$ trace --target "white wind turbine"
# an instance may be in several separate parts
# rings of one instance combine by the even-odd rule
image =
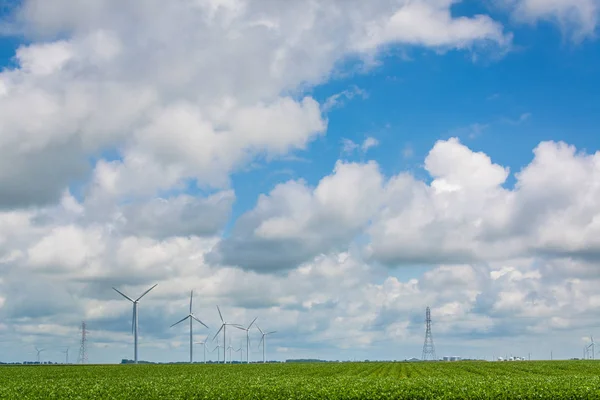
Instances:
[[[230,360],[230,364],[231,364],[233,360],[232,355],[233,346],[231,344],[231,340],[230,338],[230,343],[228,347],[227,346],[227,350],[229,350]]]
[[[240,327],[240,325],[225,322],[220,311],[220,309],[217,304],[218,313],[222,322],[222,325],[213,338],[213,342],[215,338],[217,338],[218,334],[223,330],[223,334],[224,342],[223,340],[224,358],[224,365],[226,362],[226,326],[229,326]]]
[[[195,344],[199,344],[203,345],[204,359],[204,364],[206,364],[206,351],[209,335],[207,335],[206,339],[204,341],[200,342],[196,342]]]
[[[243,351],[242,347],[239,348],[234,351],[236,352],[240,351],[240,364],[243,363]]]
[[[44,349],[38,349],[36,346],[35,349],[37,352],[37,362],[39,365],[40,361],[40,353],[46,350]]]
[[[172,327],[188,319],[189,319],[189,326],[190,336],[189,340],[190,348],[190,363],[193,363],[193,320],[197,321],[203,325],[207,328],[209,327],[196,317],[194,315],[192,311],[193,289],[190,295],[189,314],[184,318],[169,327]]]
[[[217,351],[217,363],[221,362],[220,361],[220,349],[221,347],[218,341],[217,340],[217,345],[212,351],[218,350]]]
[[[247,328],[245,328],[240,326],[236,326],[238,329],[246,331],[246,335],[247,349],[246,348],[247,356],[247,363],[249,363],[249,353],[250,355],[249,349],[250,343],[249,334],[249,330],[253,324],[254,324],[257,319],[257,316],[251,323]]]
[[[276,333],[276,331],[272,331],[265,333],[262,331],[258,325],[256,325],[257,328],[260,332],[262,336],[261,338],[261,342],[259,344],[259,349],[261,344],[262,344],[263,348],[263,363],[267,362],[266,361],[265,356],[266,340],[266,336],[270,334]]]
[[[134,363],[137,364],[138,362],[138,319],[137,308],[139,300],[159,284],[156,284],[146,291],[140,296],[135,300],[124,294],[117,289],[113,287],[114,290],[133,303],[132,330],[134,334]]]

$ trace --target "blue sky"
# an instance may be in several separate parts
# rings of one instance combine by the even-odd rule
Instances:
[[[252,207],[258,195],[291,178],[301,178],[313,185],[330,172],[340,156],[342,139],[349,139],[360,144],[368,137],[375,137],[381,144],[364,155],[359,152],[343,157],[352,161],[376,160],[388,176],[407,169],[427,180],[427,174],[421,167],[424,158],[437,140],[458,137],[473,150],[487,153],[494,162],[509,167],[513,175],[533,159],[532,149],[541,141],[563,141],[594,153],[600,145],[600,138],[595,133],[600,122],[600,79],[597,72],[600,64],[600,53],[597,41],[568,42],[555,24],[541,23],[536,26],[511,26],[515,38],[514,49],[502,58],[473,62],[468,52],[452,51],[440,56],[429,50],[393,47],[380,60],[381,64],[364,73],[357,73],[319,85],[310,91],[321,103],[331,96],[356,87],[366,92],[344,101],[327,114],[329,123],[327,135],[311,143],[307,149],[296,153],[303,161],[276,161],[257,169],[236,173],[232,179],[238,198],[233,213],[238,215]],[[511,175],[506,185],[512,186],[515,178]],[[468,7],[464,14],[475,12]]]
[[[66,0],[25,0],[0,18],[0,238],[0,362],[31,358],[33,346],[50,345],[49,359],[63,359],[59,349],[77,346],[79,323],[85,318],[92,333],[90,358],[99,363],[118,362],[132,353],[129,305],[114,296],[111,285],[135,294],[159,281],[140,309],[142,358],[159,361],[186,359],[186,329],[168,328],[186,309],[189,290],[197,292],[197,313],[213,328],[218,325],[217,304],[237,323],[258,317],[262,328],[277,330],[268,347],[271,358],[402,359],[421,355],[424,307],[431,306],[438,354],[480,357],[533,353],[533,358],[576,358],[597,328],[597,263],[600,258],[600,208],[594,200],[600,193],[600,77],[599,6],[595,0],[541,2],[522,0],[444,2],[440,1],[315,1],[307,8],[291,2],[275,5],[261,0],[163,3],[141,0],[122,5],[102,0],[74,4]],[[198,325],[197,339],[206,332]]]

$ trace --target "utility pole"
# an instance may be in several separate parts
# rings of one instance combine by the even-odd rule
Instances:
[[[432,336],[431,327],[431,316],[430,307],[426,307],[426,330],[424,343],[422,353],[422,360],[427,360],[430,356],[432,360],[437,360],[435,349]]]

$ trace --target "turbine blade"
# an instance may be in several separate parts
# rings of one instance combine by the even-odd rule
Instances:
[[[113,287],[113,291],[114,290],[118,293],[120,294],[127,299],[132,302],[133,302],[135,301],[128,296],[124,294],[117,289]]]
[[[252,321],[250,325],[248,325],[247,329],[249,330],[253,324],[254,324],[258,317],[255,317],[253,321]]]
[[[208,329],[210,329],[207,325],[200,320],[194,316],[190,314],[191,318],[192,318],[203,325]]]
[[[258,348],[260,348],[264,341],[264,339],[265,335],[263,335],[260,342],[259,343]]]
[[[264,335],[264,333],[256,323],[255,325],[260,332],[260,333]]]
[[[190,299],[190,305],[189,310],[190,314],[192,314],[192,310],[193,294],[193,290],[191,290]]]
[[[243,331],[247,330],[247,329],[241,326],[237,325],[231,325],[234,327],[241,330],[245,330]]]
[[[158,285],[158,283],[156,284],[146,291],[140,296],[135,300],[138,301],[143,297],[149,292],[153,289]]]
[[[267,332],[265,335],[276,333],[278,331],[270,331],[272,332]]]
[[[171,325],[170,327],[172,327],[188,319],[189,317],[190,319],[190,315],[186,316],[186,317]]]
[[[219,306],[217,305],[218,312],[221,320],[224,324],[224,322]]]
[[[215,339],[221,331],[223,329],[224,325],[221,325],[220,329],[219,329],[215,335],[212,340],[214,341]]]

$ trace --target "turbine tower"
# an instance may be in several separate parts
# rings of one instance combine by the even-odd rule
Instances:
[[[225,322],[222,316],[219,306],[217,305],[218,312],[221,320],[222,321],[222,325],[213,338],[213,342],[215,338],[217,338],[218,334],[223,330],[223,338],[224,338],[223,342],[224,356],[224,360],[223,362],[225,365],[226,361],[226,352],[227,348],[226,347],[226,326],[229,326],[240,327],[240,325]]]
[[[198,322],[207,328],[209,327],[196,317],[194,315],[192,311],[193,289],[190,295],[189,314],[184,318],[170,326],[172,327],[188,319],[189,319],[189,327],[190,335],[189,339],[190,349],[190,364],[193,363],[193,322],[194,320]]]
[[[265,355],[266,341],[266,336],[270,334],[276,333],[276,331],[266,332],[268,333],[263,332],[258,325],[255,325],[262,335],[261,340],[259,344],[259,349],[262,343],[263,351],[263,363],[267,362],[266,361]]]
[[[134,336],[134,363],[138,365],[138,319],[137,308],[139,300],[159,284],[156,284],[147,290],[140,296],[134,300],[128,296],[124,294],[117,289],[113,287],[113,291],[114,290],[133,303],[132,329]]]
[[[427,360],[430,356],[432,360],[437,360],[435,349],[432,336],[431,327],[431,316],[430,307],[426,307],[426,328],[425,339],[422,354],[422,360]]]
[[[249,353],[250,355],[249,349],[250,343],[249,334],[249,330],[253,324],[254,324],[257,319],[257,316],[251,323],[247,328],[245,328],[240,326],[236,326],[238,329],[246,331],[246,335],[247,349],[246,348],[247,356],[247,363],[249,363]]]

